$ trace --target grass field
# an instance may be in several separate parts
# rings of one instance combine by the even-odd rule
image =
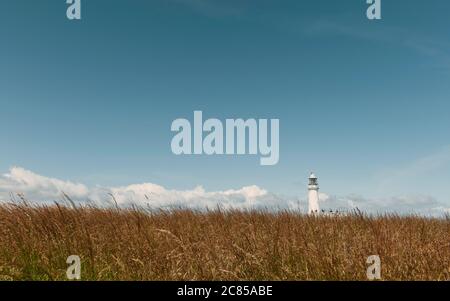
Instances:
[[[381,272],[383,280],[450,280],[450,218],[434,219],[392,216],[370,217],[360,214],[345,216],[311,217],[292,212],[273,213],[260,211],[220,211],[198,212],[186,210],[178,210],[151,212],[140,209],[104,209],[88,207],[69,207],[57,205],[46,207],[8,204],[0,206],[0,280],[66,280],[66,260],[69,255],[80,255],[82,262],[82,280],[366,280],[367,257],[375,254],[381,257]]]

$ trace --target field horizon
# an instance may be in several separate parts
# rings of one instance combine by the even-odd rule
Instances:
[[[436,218],[390,215],[371,216],[358,212],[346,215],[310,216],[291,211],[270,212],[261,210],[214,210],[200,211],[181,209],[152,211],[141,208],[99,208],[91,206],[37,205],[8,203],[0,205],[0,280],[66,280],[67,256],[76,255],[81,258],[81,280],[367,280],[366,272],[369,265],[366,261],[369,256],[378,255],[381,260],[381,280],[450,280],[450,217]]]

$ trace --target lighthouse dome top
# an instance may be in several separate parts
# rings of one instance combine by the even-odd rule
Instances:
[[[309,179],[317,179],[316,175],[315,175],[312,171],[309,177]]]

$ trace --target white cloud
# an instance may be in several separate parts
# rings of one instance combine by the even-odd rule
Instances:
[[[13,167],[8,172],[0,177],[0,200],[7,201],[11,200],[10,194],[23,194],[26,199],[32,202],[41,203],[63,200],[63,193],[67,194],[76,202],[84,202],[88,201],[101,206],[113,204],[112,195],[119,206],[125,206],[133,204],[155,208],[176,207],[181,207],[199,209],[220,207],[226,209],[234,208],[241,209],[264,208],[275,210],[280,209],[286,209],[306,211],[306,200],[302,201],[294,197],[281,196],[270,192],[255,185],[220,191],[206,191],[203,187],[199,186],[191,190],[172,190],[153,183],[147,183],[116,187],[88,187],[82,184],[45,177],[19,167]],[[357,208],[364,212],[375,213],[395,212],[402,213],[415,213],[429,215],[441,215],[445,212],[449,213],[450,209],[429,196],[409,196],[380,199],[370,199],[359,196],[337,197],[324,193],[319,194],[321,209],[350,210]]]
[[[421,195],[399,196],[384,198],[367,198],[356,195],[346,196],[347,197],[330,196],[325,200],[321,202],[321,208],[327,210],[331,209],[348,211],[349,210],[358,209],[361,211],[375,214],[380,213],[390,213],[413,214],[432,216],[438,216],[450,212],[450,207],[444,205],[431,196]]]
[[[28,170],[18,167],[13,167],[5,174],[0,177],[0,200],[7,201],[11,200],[11,194],[21,194],[28,200],[34,202],[50,202],[63,199],[63,193],[68,195],[71,199],[77,202],[84,202],[89,201],[98,205],[112,204],[114,198],[118,205],[126,205],[133,204],[156,207],[177,206],[192,208],[214,208],[218,206],[225,208],[251,208],[274,207],[295,209],[291,203],[255,185],[229,190],[208,192],[203,187],[199,186],[191,190],[171,190],[159,185],[151,183],[136,184],[116,187],[104,187],[98,186],[89,188],[85,185],[42,176]]]
[[[3,175],[0,179],[0,192],[13,192],[26,194],[31,194],[39,200],[49,198],[61,198],[61,190],[70,195],[77,198],[86,196],[89,192],[88,188],[84,185],[42,176],[19,167],[14,167],[10,169],[9,173]]]

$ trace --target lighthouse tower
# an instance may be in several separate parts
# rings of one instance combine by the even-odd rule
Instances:
[[[313,172],[309,177],[308,194],[308,200],[309,206],[308,213],[311,214],[315,213],[319,213],[320,209],[319,208],[319,196],[318,192],[319,188],[317,180],[317,178]]]

